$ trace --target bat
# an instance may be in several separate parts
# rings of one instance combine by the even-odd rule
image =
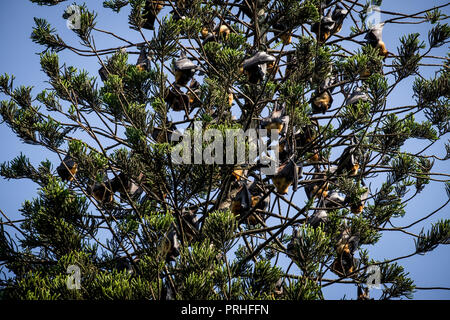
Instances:
[[[98,201],[104,203],[109,203],[113,202],[114,194],[111,184],[110,180],[106,180],[102,183],[96,183],[92,189],[91,187],[91,195]]]
[[[377,24],[368,31],[364,39],[368,41],[366,42],[371,45],[374,49],[375,48],[379,50],[379,55],[383,56],[385,58],[389,55],[388,51],[386,48],[385,44],[382,40],[382,33],[383,25],[381,24]]]
[[[337,4],[332,13],[331,19],[335,22],[335,26],[333,30],[333,35],[334,33],[338,33],[340,32],[342,28],[343,22],[345,18],[348,13],[348,10],[344,9],[340,4]]]
[[[142,46],[140,50],[140,52],[139,56],[137,60],[136,66],[139,71],[144,71],[149,69],[149,59],[146,47],[144,46]]]
[[[161,1],[147,0],[144,6],[144,8],[142,14],[143,19],[144,18],[145,22],[142,27],[142,28],[150,30],[154,30],[154,23],[156,19],[156,17],[162,9],[163,7],[163,2]]]
[[[370,299],[369,294],[369,287],[363,288],[361,284],[358,284],[357,287],[357,300],[372,300],[374,299]]]
[[[369,98],[368,95],[364,92],[362,88],[357,87],[357,88],[354,89],[352,93],[346,101],[346,105],[356,105],[359,101],[366,102],[370,99]]]
[[[58,174],[62,181],[67,181],[72,182],[78,170],[78,164],[69,156],[67,154],[61,163],[56,169]]]
[[[296,191],[298,186],[298,180],[302,173],[302,166],[298,167],[296,163],[291,159],[290,159],[279,167],[275,175],[272,176],[272,181],[275,187],[277,192],[281,194],[287,194],[289,186],[293,185],[293,190]]]
[[[356,250],[357,250],[359,243],[359,236],[350,234],[350,229],[348,228],[342,232],[338,241],[336,245],[336,251],[338,255],[342,255],[346,254],[349,255],[353,255]]]
[[[279,134],[286,131],[288,126],[289,120],[289,116],[285,115],[285,109],[283,108],[278,110],[276,104],[272,113],[270,117],[263,120],[260,122],[261,127],[269,131],[272,130],[277,130],[278,134]]]
[[[328,218],[327,211],[325,210],[315,210],[314,214],[308,219],[308,223],[311,227],[315,228],[319,226],[320,224],[324,224],[327,222]]]
[[[105,82],[108,78],[109,73],[108,72],[104,66],[102,66],[98,71],[99,74],[102,81]]]
[[[168,107],[175,111],[182,111],[187,110],[188,113],[190,110],[190,104],[191,98],[188,93],[187,95],[181,91],[181,87],[177,85],[174,85],[173,88],[169,89],[169,90],[164,100],[167,103]],[[193,95],[192,98],[193,100]]]
[[[316,119],[312,119],[310,124],[305,125],[294,134],[294,137],[297,147],[303,148],[314,141],[316,139],[317,135],[315,128],[319,127],[318,126],[318,123]]]
[[[137,194],[139,194],[142,189],[143,188],[140,188],[138,184],[143,178],[143,173],[140,173],[139,177],[138,178],[137,183],[131,179],[126,176],[125,173],[121,172],[121,173],[113,178],[111,182],[111,189],[113,193],[119,192],[120,194],[121,199],[126,199],[126,195],[127,193],[130,197],[130,198]]]
[[[356,176],[359,171],[359,164],[355,156],[356,149],[358,144],[356,138],[352,138],[352,145],[345,148],[341,156],[337,160],[337,165],[336,174],[342,174],[345,172],[350,176]]]
[[[317,90],[316,94],[312,100],[312,108],[313,114],[321,113],[325,114],[330,107],[333,101],[333,98],[329,90],[323,90],[325,91]]]
[[[367,187],[366,190],[360,197],[357,201],[352,201],[350,207],[352,213],[356,214],[360,214],[363,210],[365,206],[365,204],[369,195],[369,190]]]
[[[319,180],[319,181],[306,184],[304,188],[307,196],[308,200],[311,200],[314,196],[314,198],[327,197],[328,193],[329,182],[327,181],[326,180],[325,172],[317,172],[312,176],[312,180]]]
[[[319,22],[314,23],[311,27],[311,31],[316,34],[316,39],[320,42],[325,42],[330,36],[335,26],[335,23],[332,18],[332,13],[330,9],[327,15],[322,17],[321,21]]]
[[[244,60],[242,65],[244,73],[246,73],[249,78],[249,83],[256,84],[263,80],[265,75],[267,72],[267,64],[272,63],[276,61],[275,57],[266,53],[267,52],[259,51],[249,58]]]
[[[266,197],[261,201],[268,189],[263,186],[259,181],[255,180],[255,181],[251,183],[248,189],[250,193],[251,199],[251,204],[252,208],[258,209],[264,212],[270,205],[270,193],[268,193]],[[257,225],[259,222],[256,217],[256,213],[253,213],[247,217],[247,223],[251,225]],[[267,217],[258,215],[261,219],[261,220],[265,221]]]
[[[196,210],[192,210],[185,208],[183,208],[181,213],[181,217],[183,233],[187,241],[190,242],[194,240],[197,236],[199,232],[199,220],[196,215]]]
[[[242,216],[245,212],[251,208],[251,195],[247,185],[244,181],[239,189],[239,190],[234,198],[231,203],[231,212],[236,216]]]
[[[193,76],[197,67],[188,57],[187,59],[186,52],[182,51],[179,58],[175,62],[174,68],[175,70],[175,83],[182,86],[186,85],[188,82]]]
[[[175,261],[175,258],[180,255],[179,248],[180,250],[180,245],[176,231],[173,229],[166,235],[168,236],[165,235],[161,242],[159,249],[160,254],[165,256],[166,263],[167,262]]]
[[[359,263],[359,259],[354,258],[352,255],[350,255],[345,254],[340,257],[335,259],[330,269],[333,273],[337,274],[340,277],[346,277],[350,274],[354,272],[357,267]]]
[[[278,23],[273,26],[274,30],[273,29],[274,36],[280,39],[284,45],[287,45],[291,43],[292,41],[292,33],[289,29],[288,31],[287,28],[285,24],[281,23]]]

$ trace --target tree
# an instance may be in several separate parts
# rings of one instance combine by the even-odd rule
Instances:
[[[450,242],[450,221],[442,219],[418,235],[393,227],[390,219],[404,216],[406,204],[421,193],[430,181],[441,181],[450,197],[448,174],[432,172],[435,162],[450,159],[449,144],[443,159],[426,151],[449,131],[449,58],[432,56],[431,51],[449,42],[450,30],[439,7],[410,15],[382,11],[393,18],[370,25],[370,14],[381,2],[295,0],[219,1],[184,1],[108,0],[102,4],[113,11],[129,10],[128,23],[143,39],[136,43],[96,27],[97,14],[84,5],[65,8],[64,15],[84,49],[69,45],[45,19],[37,18],[30,39],[44,47],[40,60],[50,88],[32,96],[32,87],[14,86],[14,77],[6,74],[0,77],[0,92],[7,97],[0,106],[3,121],[26,143],[40,145],[57,154],[61,162],[55,165],[44,159],[36,168],[24,154],[0,166],[0,175],[8,179],[30,179],[41,187],[38,195],[20,208],[23,219],[15,222],[2,212],[0,239],[0,260],[2,265],[1,296],[11,299],[323,299],[322,288],[341,282],[355,287],[355,298],[368,300],[368,289],[374,276],[368,270],[378,270],[383,299],[411,297],[416,285],[398,261]],[[408,233],[415,242],[416,250],[407,256],[379,261],[370,258],[367,247],[377,243],[383,231],[395,229]],[[232,162],[197,163],[195,154],[204,155],[227,131],[265,129],[276,135],[233,141]],[[399,49],[387,48],[382,38],[383,25],[415,21],[433,24],[426,43],[417,32],[403,36]],[[100,61],[98,76],[76,67],[60,64],[58,53],[65,50]],[[415,104],[391,107],[388,103],[391,92],[409,77],[415,77],[412,93]],[[274,145],[275,153],[259,153],[256,161],[236,162],[239,145],[249,154],[257,139],[260,150]],[[97,49],[94,33],[108,34],[119,42],[116,48]],[[405,143],[413,139],[428,139],[429,146],[416,154],[405,150]],[[434,58],[435,77],[429,80],[421,76],[424,58]],[[173,160],[178,151],[189,151],[187,145],[196,148],[180,163]],[[62,0],[30,0],[39,5],[58,5]],[[343,23],[352,24],[349,35],[340,34]],[[276,163],[276,171],[267,173],[267,159]],[[446,207],[448,198],[439,209],[423,216],[416,224]],[[80,274],[80,290],[73,289]],[[354,42],[359,47],[354,51],[347,47]],[[219,149],[209,150],[214,159]],[[189,135],[178,136],[181,129]]]

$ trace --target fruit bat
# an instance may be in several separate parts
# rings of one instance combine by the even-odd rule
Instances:
[[[174,68],[175,70],[175,80],[176,84],[183,86],[187,84],[188,82],[193,76],[197,67],[188,57],[187,59],[186,52],[182,51],[179,58],[175,62]]]
[[[145,23],[143,24],[142,28],[150,30],[154,30],[154,23],[156,19],[156,17],[162,9],[163,7],[163,2],[161,1],[147,0],[144,6],[144,8],[142,14],[143,19],[145,19]]]
[[[377,24],[368,31],[364,39],[368,41],[366,42],[371,45],[374,49],[375,48],[379,50],[379,55],[383,56],[385,59],[388,55],[388,52],[386,48],[385,44],[382,40],[382,31],[383,25],[381,24]]]
[[[268,190],[261,185],[261,183],[256,180],[251,183],[248,189],[250,193],[251,199],[251,207],[259,210],[264,211],[270,206],[270,193],[262,200],[261,200],[267,192]],[[256,217],[257,214],[255,212],[247,217],[247,223],[251,225],[256,225],[260,222]],[[261,220],[265,221],[267,217],[258,215],[261,219]]]
[[[243,65],[242,66],[244,71],[249,78],[249,83],[256,84],[263,80],[265,75],[267,71],[267,64],[273,62],[277,61],[275,57],[266,53],[267,52],[259,51],[251,57],[243,61]]]
[[[277,130],[278,134],[285,133],[287,130],[288,125],[289,121],[289,116],[285,115],[284,116],[285,110],[284,108],[278,110],[276,104],[272,113],[270,117],[265,119],[261,121],[260,126],[261,124],[261,128],[268,130],[268,134],[270,134],[270,130]]]
[[[357,87],[354,90],[347,100],[346,101],[346,105],[354,105],[358,103],[359,101],[366,102],[370,99],[369,98],[368,95],[364,92],[363,92],[362,88]]]
[[[361,284],[358,284],[357,287],[357,300],[372,300],[369,296],[369,287],[363,288]]]
[[[188,111],[190,111],[201,104],[200,95],[201,95],[200,84],[197,80],[193,79],[192,79],[189,85],[187,94],[189,98],[189,102],[191,110]]]
[[[311,31],[316,34],[316,39],[320,42],[325,42],[330,36],[335,26],[335,23],[332,18],[332,14],[331,9],[326,16],[322,17],[321,21],[319,22],[314,23],[311,27]]]
[[[315,128],[317,128],[318,124],[317,120],[313,119],[310,124],[306,125],[297,131],[294,135],[296,146],[300,148],[304,148],[305,146],[309,144],[316,138],[317,134]]]
[[[197,237],[199,230],[199,221],[196,215],[196,210],[190,210],[186,208],[183,208],[181,213],[181,217],[183,232],[185,239],[189,242],[190,242]]]
[[[108,74],[109,74],[105,67],[103,65],[98,71],[99,74],[102,81],[105,82],[108,78]]]
[[[309,200],[313,198],[327,197],[329,184],[326,180],[325,172],[318,172],[314,174],[313,173],[312,180],[319,180],[319,181],[306,184],[304,188],[308,199]]]
[[[359,243],[359,236],[355,235],[351,235],[350,232],[351,230],[348,228],[342,232],[338,241],[336,245],[336,251],[338,255],[342,255],[346,254],[349,255],[353,255],[356,250],[357,250]]]
[[[113,189],[111,185],[111,180],[107,179],[102,183],[96,183],[93,188],[91,188],[90,192],[95,199],[100,202],[105,203],[109,203],[113,202],[114,194]]]
[[[275,175],[272,176],[272,181],[275,187],[277,192],[281,194],[287,194],[289,186],[293,185],[293,190],[296,191],[298,187],[298,180],[302,175],[302,166],[299,167],[292,159],[290,159],[279,167]]]
[[[231,203],[231,212],[236,216],[242,216],[245,212],[246,211],[250,209],[252,204],[251,197],[247,184],[243,181],[239,190],[234,198]]]
[[[245,177],[247,171],[241,168],[237,168],[232,171],[232,176],[233,176],[235,181],[240,181],[241,179],[241,178]]]
[[[337,167],[336,174],[340,175],[344,173],[345,172],[351,176],[354,176],[358,174],[359,170],[359,166],[360,166],[355,156],[356,149],[358,144],[356,138],[352,138],[352,145],[348,146],[343,152],[341,156],[337,160]]]
[[[139,56],[137,60],[136,67],[139,69],[137,70],[143,71],[148,70],[150,66],[149,63],[150,62],[149,59],[146,47],[144,46],[142,46],[140,50],[140,52]]]
[[[333,33],[339,33],[342,28],[343,22],[345,18],[348,13],[348,10],[344,9],[340,4],[337,4],[332,13],[332,19],[335,23],[334,30],[333,28]]]
[[[331,106],[333,102],[332,92],[334,88],[329,88],[333,85],[334,78],[330,76],[324,80],[321,86],[317,89],[315,94],[312,99],[312,108],[313,114],[320,113],[325,113]]]
[[[308,223],[311,227],[315,228],[319,226],[320,224],[324,224],[327,222],[328,218],[327,211],[325,210],[315,210],[315,211],[312,216],[308,219]]]
[[[292,33],[289,29],[288,31],[287,28],[285,24],[281,23],[278,23],[273,26],[274,30],[273,32],[275,37],[280,38],[284,45],[287,45],[291,43],[292,41]]]
[[[131,197],[141,192],[142,190],[138,184],[142,179],[143,177],[143,172],[139,175],[137,183],[131,179],[126,176],[125,173],[121,172],[121,173],[113,178],[111,182],[111,188],[113,192],[113,193],[117,192],[121,193],[120,194],[121,199],[126,199],[126,194],[127,194]]]
[[[337,274],[340,277],[346,277],[352,273],[357,269],[359,264],[359,260],[355,258],[352,255],[344,254],[343,255],[335,259],[330,269],[333,273]]]
[[[180,253],[179,251],[180,245],[176,231],[173,228],[162,240],[159,250],[161,254],[165,256],[166,263],[167,262],[175,261],[175,259]]]
[[[321,113],[325,114],[330,107],[333,101],[333,98],[329,90],[323,90],[325,91],[318,90],[312,100],[312,108],[313,114]]]
[[[358,214],[362,212],[365,206],[365,204],[369,195],[369,190],[367,187],[366,190],[360,197],[357,201],[352,201],[350,205],[351,212],[355,214]]]
[[[345,204],[345,198],[342,196],[336,191],[333,191],[329,193],[328,194],[324,199],[323,202],[324,207],[328,208],[332,208],[341,207]]]
[[[188,114],[190,111],[190,99],[189,95],[184,93],[181,91],[181,87],[177,85],[174,85],[173,88],[170,88],[164,100],[167,103],[168,107],[175,111],[183,111],[187,110]]]
[[[69,156],[67,154],[61,163],[56,169],[58,174],[62,181],[69,181],[69,182],[73,181],[78,169],[78,164]]]
[[[201,29],[201,33],[203,41],[202,46],[211,41],[216,41],[218,37],[222,37],[226,39],[228,39],[229,35],[231,32],[230,28],[225,24],[219,24],[214,27],[213,32],[210,32],[208,28],[206,26]]]

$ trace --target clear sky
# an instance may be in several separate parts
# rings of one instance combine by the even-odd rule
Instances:
[[[34,86],[33,96],[48,86],[45,75],[40,71],[39,54],[43,48],[31,42],[30,35],[34,24],[33,17],[46,18],[66,42],[74,46],[80,47],[77,39],[73,32],[67,29],[66,21],[62,19],[63,10],[72,2],[66,2],[56,7],[40,7],[25,0],[0,2],[0,37],[2,41],[2,47],[0,51],[0,73],[15,74],[15,86],[24,85]],[[418,287],[450,287],[450,276],[448,272],[450,265],[450,246],[441,246],[424,256],[417,256],[399,261],[410,274]],[[58,164],[57,156],[40,147],[22,144],[19,140],[5,124],[0,124],[0,162],[9,161],[22,152],[29,157],[32,163],[36,165],[47,158],[53,162],[55,168]],[[393,220],[395,226],[404,226],[428,214],[443,204],[447,197],[443,184],[431,182],[420,195],[407,206],[405,218]],[[19,218],[18,210],[23,202],[36,196],[36,185],[26,180],[8,181],[0,178],[0,209],[13,219]],[[380,241],[374,247],[367,247],[372,258],[381,260],[405,255],[414,252],[414,243],[411,237],[399,232],[390,231],[384,233]],[[98,12],[97,27],[104,30],[109,30],[131,41],[141,41],[138,33],[128,28],[127,17],[129,9],[125,8],[119,15],[101,7],[103,1],[86,1],[89,8]],[[420,38],[428,44],[427,35],[431,24],[420,24],[396,25],[388,24],[383,31],[383,38],[389,50],[396,54],[400,36],[409,33],[420,33]],[[382,10],[409,13],[413,13],[446,3],[446,1],[399,0],[401,1],[383,1]],[[89,71],[93,75],[97,76],[98,64],[96,58],[82,58],[67,50],[60,52],[60,61]],[[406,80],[393,92],[388,101],[388,107],[406,105],[412,102],[412,92],[411,85],[414,78],[410,77]],[[333,285],[324,290],[326,298],[339,299],[345,294],[350,298],[354,298],[356,288],[344,285]],[[436,290],[418,290],[413,297],[417,299],[450,299],[450,291]],[[449,218],[449,207],[422,223],[418,224],[407,231],[418,234],[422,228],[428,229],[431,223],[443,218]],[[117,40],[96,34],[96,48],[108,48],[120,45]],[[442,143],[449,139],[448,133],[441,141],[429,149],[429,154],[433,153],[441,157],[446,153]],[[413,140],[403,148],[417,151],[428,143],[426,141]],[[449,172],[448,163],[436,163],[433,172]],[[432,51],[432,55],[445,56],[448,51],[448,45]],[[434,69],[424,69],[421,75],[427,78],[433,76]],[[340,34],[348,33],[347,23]],[[442,11],[449,16],[449,6]],[[370,292],[377,297],[376,289]],[[382,15],[382,20],[388,19]]]

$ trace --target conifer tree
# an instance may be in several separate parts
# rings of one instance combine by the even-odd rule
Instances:
[[[324,299],[323,288],[341,283],[354,287],[354,299],[369,299],[370,270],[378,266],[383,299],[412,298],[416,285],[402,265],[402,259],[431,251],[439,245],[450,243],[450,220],[438,220],[418,235],[408,232],[409,226],[395,228],[390,220],[408,215],[406,204],[421,193],[431,181],[439,181],[450,197],[449,173],[432,172],[434,164],[450,159],[450,146],[442,140],[449,131],[449,58],[432,55],[435,49],[449,44],[450,28],[445,22],[448,4],[413,14],[384,12],[381,1],[259,0],[228,1],[212,0],[104,0],[104,10],[128,13],[128,21],[115,21],[135,31],[141,40],[136,43],[95,26],[102,16],[85,5],[67,5],[64,0],[30,0],[37,5],[60,6],[62,17],[73,24],[73,39],[63,39],[45,18],[36,18],[30,39],[43,47],[39,60],[49,88],[36,94],[30,86],[16,86],[13,75],[0,75],[1,118],[24,143],[38,145],[58,155],[59,164],[21,154],[0,166],[0,175],[7,179],[30,179],[39,186],[39,193],[21,205],[21,220],[12,220],[5,211],[0,218],[0,297],[6,299]],[[279,152],[275,173],[265,174],[262,154],[255,163],[175,163],[172,151],[187,138],[174,142],[177,131],[194,132],[195,123],[201,123],[201,133],[211,129],[224,133],[231,129],[276,129],[278,141],[263,137],[262,145],[275,145]],[[376,246],[384,230],[407,233],[416,246],[411,255],[378,261],[370,257],[367,248]],[[394,23],[433,24],[428,35],[414,33],[400,36],[401,47],[391,48],[383,40],[382,31]],[[60,61],[58,53],[62,51],[99,61],[98,74]],[[413,96],[414,104],[398,107],[389,102],[392,91],[412,76],[414,84],[404,96]],[[417,153],[408,152],[404,144],[415,139],[429,140],[428,147]],[[95,43],[96,34],[107,34],[118,44],[112,48],[98,48]],[[444,199],[414,222],[419,223],[446,207],[450,199]],[[370,9],[377,5],[386,19],[379,24],[369,24]],[[446,155],[440,158],[428,152],[429,146],[440,143]],[[421,76],[422,69],[435,67],[435,76],[429,80]],[[247,152],[254,141],[246,140]]]

